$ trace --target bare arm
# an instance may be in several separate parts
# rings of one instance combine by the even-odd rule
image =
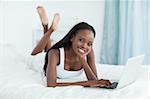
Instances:
[[[88,63],[83,59],[81,59],[82,61],[82,65],[83,67],[88,80],[98,80],[97,76],[95,75],[93,71],[90,67]]]
[[[110,82],[107,80],[101,80],[103,79],[99,80],[92,80],[88,81],[72,82],[64,82],[58,83],[56,79],[57,79],[56,72],[56,65],[58,64],[59,60],[59,51],[57,50],[51,50],[48,54],[48,64],[46,73],[47,79],[47,86],[49,87],[64,86],[78,85],[81,86],[103,86],[110,85]],[[88,72],[92,72],[93,74],[94,76],[94,74],[90,68],[90,71],[86,71]]]
[[[98,78],[97,73],[95,62],[95,57],[93,49],[91,51],[87,56],[87,61],[89,65],[89,66],[92,70],[96,77]]]
[[[59,51],[57,50],[51,50],[48,54],[48,64],[46,73],[48,74],[46,74],[47,78],[47,85],[48,87],[63,86],[76,85],[87,86],[89,83],[87,81],[77,82],[70,82],[64,83],[65,82],[60,83],[57,83],[56,80],[57,79],[56,74],[56,65],[58,64],[59,60]]]
[[[58,82],[60,83],[56,82],[52,84],[53,83],[49,84],[48,83],[48,87],[52,87],[61,86],[71,86],[75,85],[84,86],[90,86],[90,82],[86,81],[83,81],[79,82]],[[91,81],[91,83],[92,83],[92,82]]]
[[[84,57],[85,56],[79,56],[80,58],[80,60],[85,72],[88,80],[98,80],[97,75],[97,73],[95,64],[94,53],[92,48],[91,52],[87,55],[87,62]]]
[[[57,50],[50,50],[48,54],[48,65],[46,71],[47,82],[47,86],[51,86],[52,87],[56,86],[56,65],[58,64],[59,60],[59,51]]]
[[[102,87],[106,86],[107,87],[112,87],[110,86],[111,84],[112,83],[107,80],[101,79],[99,80],[95,80],[87,81],[73,82],[63,82],[57,83],[59,82],[53,83],[48,84],[48,87],[52,87],[61,86],[72,86],[77,85],[87,87]]]

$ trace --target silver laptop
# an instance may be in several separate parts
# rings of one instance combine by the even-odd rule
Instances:
[[[125,67],[124,68],[123,72],[121,76],[120,80],[116,81],[118,82],[113,82],[111,88],[111,89],[115,89],[115,88],[119,89],[125,87],[129,85],[135,81],[137,77],[136,77],[138,73],[137,74],[137,69],[141,67],[138,66],[142,65],[144,59],[144,55],[140,55],[138,56],[129,58]]]

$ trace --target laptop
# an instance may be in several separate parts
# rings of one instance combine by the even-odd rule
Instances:
[[[144,59],[144,55],[140,55],[138,56],[132,57],[128,59],[126,66],[125,66],[122,74],[120,79],[119,80],[114,82],[112,81],[111,80],[112,84],[111,88],[107,88],[110,89],[116,89],[114,88],[119,89],[125,87],[131,84],[136,81],[137,75],[137,71],[139,67],[140,69],[140,65],[142,65]]]

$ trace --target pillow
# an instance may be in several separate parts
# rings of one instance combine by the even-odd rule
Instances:
[[[29,55],[29,56],[24,58],[24,62],[27,64],[28,68],[36,72],[43,72],[43,69],[45,61],[45,53],[43,52],[41,53],[40,53],[35,56],[33,56]]]
[[[3,63],[9,63],[11,61],[15,61],[17,58],[19,54],[13,47],[13,46],[9,44],[4,44],[6,45],[1,45],[1,54],[2,52],[1,56],[0,56]]]
[[[35,56],[31,56],[30,53],[28,53],[24,54],[18,51],[13,45],[9,44],[6,44],[2,46],[2,54],[1,59],[2,63],[10,63],[8,62],[12,63],[10,61],[16,62],[20,62],[25,64],[27,69],[30,69],[36,72],[43,72],[43,69],[45,57],[45,53],[40,53]]]

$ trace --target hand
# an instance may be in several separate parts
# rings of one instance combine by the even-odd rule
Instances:
[[[111,88],[111,84],[112,85],[110,81],[109,80],[99,79],[101,80],[97,80],[89,82],[89,87],[102,87]]]
[[[111,88],[112,84],[109,80],[100,79],[99,82],[101,85],[98,87],[102,87]]]
[[[78,54],[79,60],[81,63],[85,63],[86,61],[86,55]]]

